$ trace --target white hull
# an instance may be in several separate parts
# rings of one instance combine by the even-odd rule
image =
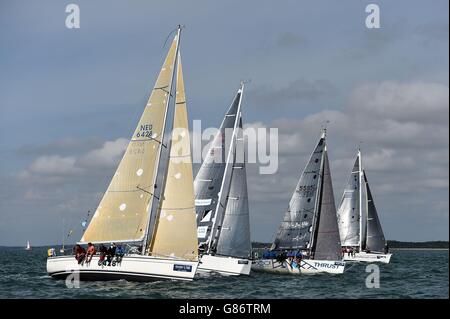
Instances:
[[[261,259],[253,261],[252,270],[256,271],[283,274],[314,274],[319,273],[342,274],[345,268],[345,262],[341,261],[317,260],[301,260],[300,267],[296,268],[291,266],[287,259],[282,262],[277,261],[274,259]]]
[[[127,255],[123,257],[121,263],[113,262],[109,266],[106,260],[99,265],[99,255],[93,257],[90,263],[85,263],[79,264],[74,256],[65,256],[51,257],[47,259],[47,271],[49,275],[55,278],[65,278],[72,273],[79,274],[81,280],[113,280],[124,279],[132,281],[150,281],[162,279],[189,280],[193,280],[195,274],[198,266],[198,262],[183,260],[167,259],[138,255]]]
[[[223,256],[201,255],[199,265],[197,271],[200,273],[218,273],[222,275],[249,275],[251,268],[251,261],[247,259]]]
[[[345,253],[343,259],[344,261],[348,261],[369,262],[376,262],[389,263],[391,258],[392,254],[373,253],[359,252],[354,254],[354,256],[350,255],[349,257],[348,253]]]

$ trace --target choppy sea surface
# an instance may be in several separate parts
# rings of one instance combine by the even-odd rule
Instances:
[[[380,288],[366,288],[366,279],[369,274],[366,270],[367,263],[351,263],[343,275],[330,275],[324,274],[299,276],[266,274],[253,272],[250,276],[232,277],[224,277],[217,275],[198,279],[192,282],[160,281],[145,283],[120,281],[98,282],[81,282],[80,288],[67,288],[64,280],[54,280],[46,275],[46,247],[26,251],[21,248],[0,248],[0,298],[170,298],[285,298],[445,298],[449,298],[449,252],[445,250],[395,250],[390,264],[378,264],[380,268]]]

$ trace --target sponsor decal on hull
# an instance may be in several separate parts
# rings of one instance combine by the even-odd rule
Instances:
[[[173,269],[174,271],[191,272],[192,272],[192,266],[190,265],[174,264]]]

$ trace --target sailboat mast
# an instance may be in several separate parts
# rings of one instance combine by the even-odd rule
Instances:
[[[229,194],[223,194],[223,190],[225,183],[226,178],[229,167],[231,156],[233,152],[234,142],[236,132],[237,124],[238,126],[241,110],[241,106],[242,98],[244,87],[244,82],[241,82],[240,93],[239,101],[235,116],[235,120],[233,128],[233,132],[231,138],[231,142],[229,148],[228,155],[227,153],[226,163],[223,175],[223,177],[220,189],[220,193],[217,204],[214,216],[214,220],[212,226],[210,236],[208,242],[208,253],[211,253],[212,244],[216,236],[216,225],[219,219],[218,213],[221,208],[222,204],[222,199],[227,197]]]
[[[361,152],[359,148],[358,150],[358,157],[359,165],[358,163],[359,168],[358,172],[359,182],[359,221],[360,227],[359,250],[362,251],[363,247],[363,224],[362,197],[362,177],[363,179],[362,171],[362,167]]]
[[[173,84],[174,77],[176,69],[176,65],[178,58],[179,47],[181,31],[181,25],[178,25],[177,30],[176,45],[175,58],[172,66],[171,79],[170,78],[171,89],[168,93],[166,104],[166,110],[164,116],[161,139],[161,145],[159,149],[158,156],[158,164],[161,160],[162,150],[162,143],[164,139],[164,134],[166,126],[168,109],[171,100]],[[152,208],[150,212],[146,212],[150,214],[150,215],[148,224],[146,228],[144,237],[143,242],[143,246],[141,254],[144,255],[146,254],[148,247],[150,247],[150,242],[154,236],[154,227],[152,227],[154,221],[156,220],[157,216],[153,219],[151,218],[152,214],[151,212],[152,210],[156,213],[161,201],[161,196],[163,192],[164,187],[162,187],[158,201],[158,205],[151,205]],[[155,183],[158,178],[158,171],[159,165],[155,165],[156,174]],[[163,186],[165,182],[165,178],[163,178],[162,184]],[[151,199],[152,202],[154,200],[154,196]],[[170,146],[169,148],[169,154],[170,152]],[[165,169],[167,172],[167,167]],[[153,208],[156,206],[156,209]]]

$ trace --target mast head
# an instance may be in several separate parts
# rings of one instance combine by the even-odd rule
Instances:
[[[357,154],[360,158],[361,155],[361,145],[363,142],[364,141],[359,141],[358,145]]]
[[[238,89],[242,92],[246,83],[250,83],[251,81],[251,79],[247,79],[249,80],[241,80],[240,83],[240,89]]]
[[[321,137],[322,139],[326,139],[327,135],[327,124],[331,122],[328,120],[326,120],[325,124],[322,124],[322,132]]]

